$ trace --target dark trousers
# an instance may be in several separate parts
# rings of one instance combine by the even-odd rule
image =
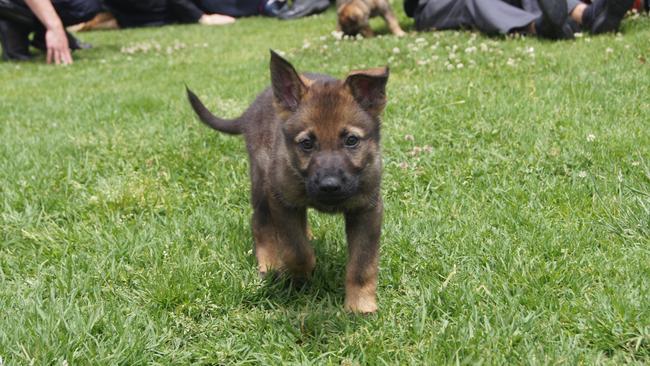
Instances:
[[[158,26],[171,23],[174,19],[167,0],[104,0],[108,9],[115,17],[119,25],[123,28],[147,26]]]
[[[415,23],[417,30],[436,29],[461,29],[465,28],[476,29],[487,34],[506,34],[515,30],[525,28],[542,14],[537,0],[420,0],[414,14]],[[567,4],[569,12],[578,4],[579,0],[568,0]]]
[[[215,13],[237,17],[256,15],[260,14],[263,0],[136,0],[105,0],[108,9],[116,17],[118,24],[122,27],[157,26],[175,22],[188,23],[196,23],[204,13],[210,14]]]
[[[101,11],[102,6],[99,0],[51,0],[56,12],[60,18],[64,26],[67,26],[87,21],[93,18],[97,13]],[[17,23],[32,30],[39,30],[44,28],[23,0],[5,0],[14,5],[11,12],[5,17],[0,12],[0,17]]]
[[[232,16],[233,17],[241,17],[252,16],[261,14],[264,1],[260,0],[196,0],[197,5],[207,13],[215,13]]]

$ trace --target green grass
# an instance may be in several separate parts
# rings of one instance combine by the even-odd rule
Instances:
[[[530,38],[494,39],[467,32],[445,32],[338,42],[331,36],[335,17],[331,11],[322,16],[288,22],[257,18],[220,28],[185,26],[82,34],[96,48],[78,53],[73,67],[51,67],[38,62],[0,65],[0,364],[257,364],[595,364],[650,364],[650,62],[650,18],[626,19],[621,34],[579,38],[571,42],[548,42]],[[390,64],[389,100],[383,125],[385,219],[378,291],[380,311],[372,316],[352,316],[342,311],[346,250],[341,217],[310,213],[318,262],[314,280],[301,291],[258,279],[252,247],[246,153],[242,140],[214,133],[195,120],[183,94],[186,82],[220,115],[236,117],[268,82],[268,48],[279,50],[299,69],[343,76],[351,69]],[[124,52],[158,44],[162,50]]]

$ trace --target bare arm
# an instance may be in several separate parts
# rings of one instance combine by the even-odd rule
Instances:
[[[46,28],[45,38],[47,49],[47,63],[66,64],[71,64],[73,62],[66,34],[63,25],[50,0],[25,0],[25,2],[32,11]]]

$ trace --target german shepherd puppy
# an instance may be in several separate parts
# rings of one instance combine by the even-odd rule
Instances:
[[[397,36],[404,36],[405,32],[401,28],[393,12],[388,0],[336,0],[338,24],[338,29],[346,35],[354,36],[360,33],[366,38],[371,37],[375,34],[369,26],[369,19],[376,16],[383,17],[392,33]]]
[[[249,155],[253,212],[252,227],[260,276],[274,269],[286,273],[297,279],[309,278],[315,267],[315,255],[308,238],[307,206],[328,213],[342,213],[345,219],[349,258],[346,271],[345,309],[352,312],[371,313],[377,311],[376,296],[379,245],[383,210],[380,188],[382,161],[380,153],[380,117],[386,102],[385,88],[390,74],[387,67],[350,72],[344,81],[317,74],[298,74],[292,65],[271,50],[270,68],[271,87],[264,90],[240,117],[228,120],[213,116],[191,90],[187,90],[189,101],[200,120],[213,129],[230,134],[243,134]]]

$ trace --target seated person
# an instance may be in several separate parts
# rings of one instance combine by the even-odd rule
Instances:
[[[66,32],[64,27],[92,19],[101,9],[100,0],[0,0],[0,42],[2,46],[2,59],[7,60],[29,60],[33,57],[29,50],[29,35],[34,33],[31,43],[35,47],[47,52],[46,63],[69,64],[73,62],[71,49],[87,48],[91,46],[82,43]]]
[[[284,19],[293,19],[319,13],[327,9],[330,5],[330,0],[293,0],[290,7],[287,0],[193,0],[194,4],[205,12],[224,14],[234,17],[241,17],[261,15],[281,18]]]
[[[119,27],[123,28],[147,26],[160,26],[177,22],[190,23],[198,23],[206,25],[223,25],[235,22],[233,17],[216,13],[206,12],[199,8],[196,3],[190,0],[142,0],[138,1],[126,0],[105,0],[105,5],[109,11],[115,18]]]
[[[595,34],[617,30],[624,15],[635,0],[594,0],[590,6],[577,0],[405,0],[404,7],[406,13],[415,19],[415,25],[418,30],[437,29],[457,29],[468,28],[477,29],[487,34],[528,33],[551,39],[572,39],[574,31],[584,28]]]
[[[100,13],[94,20],[75,26],[75,30],[82,31],[96,29],[106,29],[148,26],[159,26],[178,22],[185,23],[199,23],[205,25],[223,25],[235,22],[235,18],[260,15],[287,19],[291,19],[324,11],[330,4],[330,0],[294,0],[290,7],[287,0],[143,0],[139,1],[125,0],[104,0],[108,12]]]

